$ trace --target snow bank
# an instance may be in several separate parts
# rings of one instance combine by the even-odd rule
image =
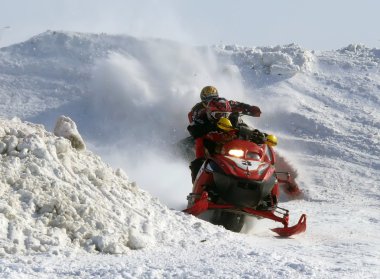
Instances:
[[[199,224],[199,220],[178,212],[173,212],[129,181],[124,172],[120,169],[114,170],[102,162],[100,158],[88,151],[80,151],[72,147],[70,141],[62,137],[57,137],[44,130],[43,126],[22,122],[18,119],[0,119],[0,255],[13,254],[27,254],[37,252],[48,252],[57,254],[66,249],[83,249],[89,252],[122,253],[130,249],[138,249],[159,243],[165,244],[182,242],[181,240],[201,237],[206,224]],[[67,122],[67,118],[61,117],[58,123],[64,123],[63,127],[57,124],[57,132],[68,123],[75,127],[75,122]],[[219,230],[207,228],[208,232]]]
[[[259,47],[253,48],[234,46],[221,46],[216,49],[220,52],[225,52],[231,55],[236,60],[238,64],[245,64],[258,75],[264,74],[268,75],[289,77],[294,75],[299,72],[306,72],[312,70],[315,60],[314,56],[311,51],[305,50],[294,44],[272,47]]]

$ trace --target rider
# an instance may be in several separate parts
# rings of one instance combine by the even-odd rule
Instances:
[[[187,128],[192,137],[195,139],[195,150],[196,159],[191,162],[190,166],[193,182],[198,171],[205,159],[204,136],[212,131],[217,131],[217,124],[220,118],[223,117],[228,118],[230,114],[235,112],[257,117],[259,117],[261,113],[260,108],[256,106],[252,106],[247,104],[235,101],[229,101],[224,98],[219,97],[218,90],[213,86],[205,86],[200,93],[201,102],[197,103],[188,114],[190,124]]]
[[[206,117],[206,112],[207,104],[213,99],[218,99],[219,97],[218,90],[213,86],[205,86],[201,91],[200,96],[201,102],[197,103],[191,110],[188,114],[190,125],[194,125],[203,124],[204,121],[207,121],[205,115]],[[228,101],[224,98],[220,98],[228,102],[232,112],[240,112],[246,115],[257,117],[261,116],[261,111],[259,107],[250,105],[232,100]]]

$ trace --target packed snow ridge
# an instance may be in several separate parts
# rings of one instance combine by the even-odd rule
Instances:
[[[314,64],[314,54],[294,44],[285,46],[248,48],[236,46],[216,46],[204,49],[180,46],[173,42],[166,41],[142,40],[127,36],[115,36],[104,34],[92,34],[48,31],[19,44],[4,48],[0,53],[0,91],[4,96],[4,100],[0,105],[0,113],[25,118],[37,115],[42,112],[51,109],[55,109],[73,100],[78,99],[94,88],[89,88],[91,79],[105,79],[107,73],[93,71],[98,67],[119,68],[113,75],[123,75],[128,83],[133,85],[129,88],[142,93],[133,98],[133,102],[141,102],[145,94],[152,94],[144,83],[147,76],[157,76],[157,70],[161,71],[159,77],[164,79],[168,76],[176,77],[178,81],[170,81],[171,84],[160,84],[156,80],[154,85],[156,90],[162,87],[170,86],[169,90],[174,88],[173,97],[187,93],[193,88],[184,87],[185,92],[178,92],[180,84],[193,84],[194,88],[201,86],[219,71],[223,73],[221,78],[227,82],[231,81],[231,77],[246,73],[256,76],[264,75],[289,77],[299,72],[311,70]],[[177,64],[173,64],[173,60],[187,65],[187,72],[183,77],[178,75]],[[130,68],[138,67],[135,72],[125,72],[121,63],[128,63]],[[224,64],[219,65],[210,53],[216,54]],[[212,70],[204,69],[203,62]],[[148,64],[140,64],[143,60],[148,60]],[[234,84],[234,88],[237,92],[238,85]],[[20,103],[25,105],[20,107],[15,105]],[[161,65],[159,69],[155,68],[157,64]],[[143,80],[136,80],[140,75]],[[158,49],[159,56],[154,55]]]
[[[122,253],[129,249],[138,249],[152,245],[177,243],[190,238],[191,233],[196,240],[198,234],[205,229],[211,234],[221,229],[208,228],[208,224],[198,223],[197,219],[178,212],[173,212],[148,194],[129,181],[125,173],[120,169],[114,170],[101,161],[99,157],[84,149],[84,145],[74,123],[68,117],[61,117],[57,122],[55,133],[63,136],[59,137],[46,131],[43,126],[20,121],[17,117],[11,120],[0,119],[0,197],[0,257],[9,254],[28,254],[36,252],[46,252],[57,254],[64,250],[84,249],[89,252]]]
[[[290,44],[285,46],[265,47],[258,47],[252,48],[236,46],[219,46],[215,48],[221,53],[225,52],[230,55],[241,64],[242,62],[247,65],[251,72],[251,74],[260,75],[258,74],[277,75],[290,77],[299,72],[308,72],[312,70],[315,62],[315,58],[313,52],[303,49],[297,45],[293,44]]]

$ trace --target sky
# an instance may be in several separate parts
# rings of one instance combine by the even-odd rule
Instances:
[[[378,30],[380,19],[377,13],[380,9],[380,1],[370,0],[355,1],[351,0],[277,0],[260,1],[254,0],[150,0],[114,0],[110,1],[92,0],[64,0],[60,1],[42,0],[0,0],[0,47],[24,41],[33,36],[48,30],[70,31],[117,34],[126,34],[139,37],[155,37],[169,39],[193,45],[234,44],[251,47],[281,45],[295,43],[306,49],[323,50],[337,49],[352,44],[363,44],[369,47],[380,48],[380,34]]]

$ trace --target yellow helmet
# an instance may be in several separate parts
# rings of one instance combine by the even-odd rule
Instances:
[[[217,127],[226,132],[232,131],[234,129],[232,125],[232,124],[229,119],[225,117],[221,117],[217,123]]]
[[[203,102],[207,102],[214,98],[216,98],[220,95],[218,95],[218,89],[213,86],[206,86],[201,90],[200,97],[202,101]]]
[[[266,139],[265,143],[270,146],[276,146],[278,142],[277,137],[274,135],[268,135],[266,138]]]

